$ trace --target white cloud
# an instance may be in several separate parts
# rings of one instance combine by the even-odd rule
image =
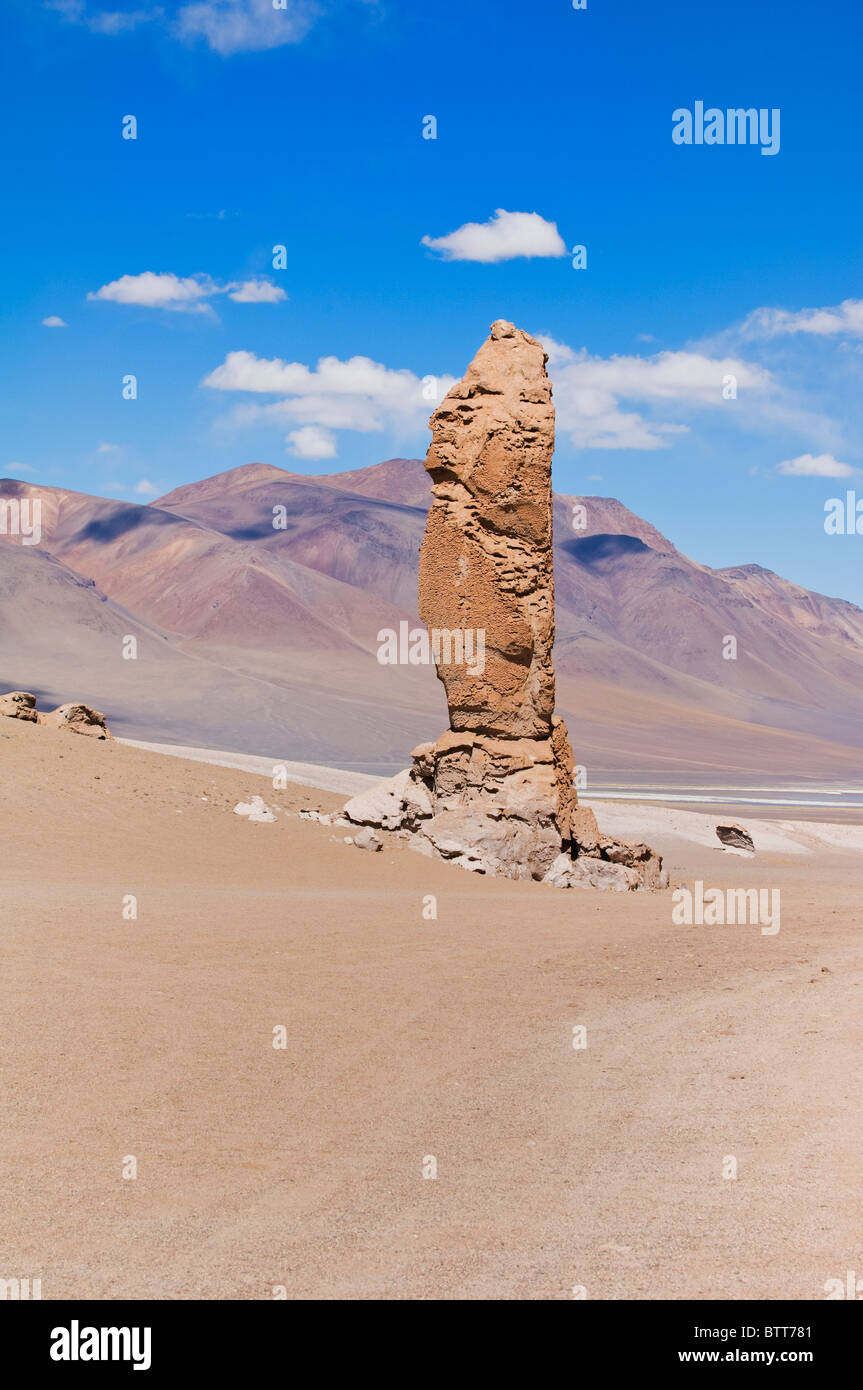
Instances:
[[[106,35],[114,35],[134,29],[140,24],[161,18],[163,11],[159,6],[151,10],[139,10],[123,12],[119,11],[105,11],[97,12],[88,19],[88,27],[94,32]]]
[[[745,338],[775,337],[779,335],[803,333],[822,337],[839,335],[857,337],[863,337],[863,300],[847,299],[837,306],[820,308],[809,308],[797,311],[774,308],[759,308],[748,315],[741,326],[740,333]]]
[[[318,14],[318,6],[308,0],[286,0],[286,8],[275,9],[271,0],[196,0],[181,7],[174,26],[175,33],[184,40],[204,39],[213,50],[224,56],[243,51],[259,51],[299,42],[305,37]]]
[[[14,461],[6,466],[11,470],[15,470],[16,473],[24,473],[35,474],[38,470],[28,465],[26,465],[17,461]]]
[[[722,398],[725,378],[735,376],[739,391],[755,399],[761,413],[773,399],[775,384],[768,370],[734,356],[712,357],[700,352],[661,352],[648,356],[596,357],[539,334],[548,354],[559,430],[568,435],[575,448],[655,450],[668,447],[671,436],[689,431],[687,419],[694,411],[707,408],[738,410]],[[233,415],[239,424],[266,420],[328,430],[380,431],[386,429],[420,433],[435,406],[455,382],[450,376],[436,378],[431,392],[412,371],[391,369],[366,357],[322,357],[314,368],[298,362],[258,358],[253,352],[233,351],[201,383],[215,390],[276,398],[265,404],[244,403]],[[289,444],[304,448],[302,427],[289,435]]]
[[[287,299],[285,291],[268,280],[257,279],[239,283],[228,291],[229,299],[239,303],[275,303]]]
[[[143,478],[136,483],[134,487],[134,492],[139,495],[144,496],[158,496],[159,490],[150,480]]]
[[[561,257],[567,255],[567,249],[558,231],[556,223],[547,221],[537,213],[510,212],[499,208],[487,223],[467,223],[447,235],[436,238],[423,236],[422,244],[439,253],[446,260],[453,260],[494,263],[521,257]]]
[[[119,11],[88,10],[84,0],[48,0],[47,8],[54,10],[69,22],[83,25],[93,32],[105,35],[113,35],[132,30],[142,23],[162,18],[164,11],[160,5],[146,9]]]
[[[119,451],[120,446],[107,442],[100,442],[97,451],[99,453],[111,453]]]
[[[58,316],[51,315],[42,320],[42,326],[46,326],[50,328],[57,328],[66,327],[69,325]]]
[[[320,5],[314,0],[285,0],[285,8],[274,8],[273,0],[193,0],[180,6],[172,16],[167,15],[162,5],[155,5],[133,10],[105,10],[90,8],[84,0],[47,0],[47,7],[58,13],[68,22],[84,26],[92,32],[111,36],[134,30],[138,25],[151,21],[163,22],[173,37],[189,42],[204,40],[212,50],[224,56],[245,51],[262,51],[301,41],[309,31],[320,12]]]
[[[792,476],[824,477],[833,478],[845,478],[855,475],[859,470],[843,462],[838,461],[830,454],[823,454],[816,456],[809,453],[782,462],[777,465],[777,471],[782,474]]]
[[[88,294],[88,299],[107,301],[144,307],[201,312],[211,311],[208,301],[221,293],[238,303],[274,303],[286,298],[285,292],[264,278],[220,285],[204,273],[182,278],[171,273],[147,271],[137,275],[125,275]]]
[[[305,426],[288,434],[287,439],[292,454],[298,458],[311,460],[316,459],[335,458],[337,454],[336,441],[332,431],[316,426]]]
[[[247,407],[240,417],[247,419],[269,417],[333,429],[350,429],[364,432],[379,431],[391,426],[413,428],[421,425],[455,380],[451,377],[435,378],[433,400],[424,390],[423,381],[407,369],[392,369],[361,355],[344,361],[332,356],[320,359],[314,371],[304,364],[273,359],[260,359],[248,351],[229,352],[224,362],[205,378],[202,385],[219,390],[275,395],[283,398],[266,406]]]
[[[549,355],[549,370],[552,380],[559,428],[568,433],[576,448],[653,450],[669,446],[667,436],[688,431],[689,426],[679,421],[647,419],[641,412],[622,408],[622,401],[665,411],[673,404],[682,413],[695,408],[728,406],[722,395],[724,378],[734,376],[739,390],[764,396],[774,387],[770,373],[760,366],[734,357],[712,358],[700,352],[662,351],[651,356],[628,355],[605,358],[590,355],[585,348],[576,351],[544,335],[538,335]]]
[[[173,309],[195,305],[217,292],[216,286],[206,275],[181,278],[171,273],[157,273],[148,271],[137,275],[125,275],[88,294],[88,299],[110,301],[125,304]]]

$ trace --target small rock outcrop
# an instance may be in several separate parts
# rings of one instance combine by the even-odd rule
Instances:
[[[455,384],[431,417],[432,441],[426,461],[434,495],[420,556],[419,612],[430,634],[438,675],[445,687],[451,727],[438,739],[415,748],[412,767],[348,802],[344,813],[352,823],[408,833],[412,847],[479,872],[544,881],[560,887],[589,886],[620,889],[666,886],[660,859],[647,846],[613,841],[601,834],[590,808],[579,807],[573,783],[574,761],[565,724],[553,714],[555,701],[551,462],[554,444],[554,410],[542,344],[509,323],[498,320],[461,381]]]
[[[275,822],[276,816],[261,796],[255,794],[250,802],[241,802],[234,806],[233,810],[235,814],[245,817],[252,823],[261,823],[265,824]]]
[[[30,692],[13,691],[0,697],[0,716],[20,719],[29,722],[36,723],[38,719],[36,708],[36,697]]]
[[[716,824],[716,835],[724,847],[736,849],[747,853],[754,854],[755,850],[754,842],[749,832],[740,823],[728,822]]]
[[[52,711],[38,716],[38,722],[47,726],[61,729],[99,739],[109,739],[113,737],[107,727],[104,715],[86,704],[74,702],[63,704]]]
[[[366,827],[362,827],[353,838],[353,843],[355,847],[372,852],[381,852],[383,847],[382,842],[372,829]]]
[[[104,715],[86,704],[75,702],[63,704],[51,712],[41,713],[36,710],[36,698],[32,693],[16,691],[0,696],[0,716],[16,718],[48,727],[58,728],[100,739],[113,739],[107,726]]]

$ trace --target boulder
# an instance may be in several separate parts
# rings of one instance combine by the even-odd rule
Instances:
[[[247,818],[251,823],[273,823],[276,818],[272,810],[267,806],[262,797],[255,795],[249,803],[238,803],[234,808],[234,813]]]
[[[14,691],[0,696],[0,716],[14,718],[34,723],[38,722],[38,716],[36,710],[36,697],[30,692]]]
[[[61,705],[52,711],[38,716],[38,722],[46,726],[61,729],[99,739],[109,739],[113,737],[107,727],[104,715],[84,703],[71,702]]]
[[[369,827],[362,827],[353,838],[354,845],[358,848],[374,852],[380,852],[383,847],[381,840]]]
[[[352,823],[394,830],[401,826],[405,818],[405,796],[410,780],[410,772],[405,770],[379,783],[348,801],[344,808],[344,814]]]
[[[755,850],[754,842],[749,832],[740,823],[724,822],[716,825],[716,835],[724,847],[732,848],[754,854]]]
[[[637,870],[587,854],[574,859],[568,853],[562,853],[552,863],[543,881],[551,886],[563,888],[597,888],[610,891],[632,891],[643,885]]]
[[[572,825],[572,840],[579,853],[588,853],[599,852],[600,834],[595,815],[591,808],[583,806],[577,806],[574,810]]]
[[[602,856],[610,861],[633,867],[649,859],[652,855],[652,851],[649,846],[641,842],[617,841],[605,836],[601,836],[599,842]]]
[[[463,867],[477,872],[511,878],[543,879],[560,850],[560,839],[553,826],[534,826],[517,819],[488,813],[475,806],[443,810],[422,824],[419,834],[428,842],[439,857],[454,861]]]
[[[633,891],[642,886],[641,876],[634,868],[590,856],[581,856],[573,861],[573,875],[572,886],[604,889],[610,891]]]

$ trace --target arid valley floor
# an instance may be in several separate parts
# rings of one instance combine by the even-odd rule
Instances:
[[[0,1264],[5,1275],[42,1277],[43,1298],[270,1299],[280,1286],[291,1299],[569,1299],[580,1285],[590,1299],[824,1298],[824,1282],[859,1266],[863,942],[860,931],[860,849],[757,853],[753,860],[651,830],[676,882],[781,888],[782,930],[768,937],[755,926],[673,926],[670,892],[596,893],[479,877],[390,843],[376,855],[344,843],[345,830],[299,819],[300,806],[339,807],[345,796],[295,787],[274,793],[262,777],[3,719],[0,731],[3,955],[0,991],[2,1082]],[[250,824],[232,806],[258,792],[279,809],[274,825]],[[137,897],[137,920],[122,918],[123,897]],[[722,1178],[727,1155],[738,1159],[737,1180]],[[587,1027],[587,1048],[573,1048],[575,1025]],[[422,917],[427,895],[437,898],[437,920]],[[128,1155],[137,1158],[137,1179],[121,1177]],[[437,1179],[423,1178],[426,1157],[437,1158]],[[287,1029],[287,1047],[272,1047],[277,1025]]]

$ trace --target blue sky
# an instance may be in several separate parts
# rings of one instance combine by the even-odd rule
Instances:
[[[843,0],[729,0],[720,6],[611,0],[544,0],[531,6],[508,0],[285,0],[192,0],[182,3],[7,0],[2,13],[3,184],[0,474],[142,501],[181,483],[257,459],[303,472],[331,472],[426,451],[429,393],[461,374],[495,318],[509,318],[547,342],[558,413],[555,485],[564,492],[617,496],[697,559],[715,566],[757,561],[809,587],[863,602],[863,536],[825,536],[824,501],[863,487],[863,279],[859,6]],[[755,145],[675,145],[671,113],[696,105],[781,111],[781,144],[772,157]],[[138,399],[122,399],[124,375],[137,376]],[[125,115],[137,117],[137,140],[121,138]],[[573,269],[571,247],[587,247],[587,268]],[[737,377],[737,399],[722,399],[727,375]],[[423,139],[425,116],[436,117],[437,139]],[[273,268],[273,246],[286,246],[285,268]]]

